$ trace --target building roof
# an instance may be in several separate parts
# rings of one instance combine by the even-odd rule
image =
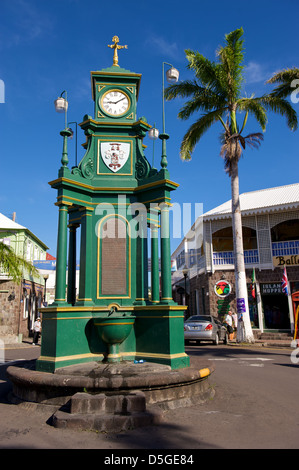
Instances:
[[[49,248],[40,239],[27,228],[17,223],[0,213],[0,234],[1,236],[1,232],[8,231],[18,231],[23,230],[42,245],[45,251]]]
[[[288,210],[294,209],[299,207],[299,182],[298,184],[294,184],[283,186],[248,192],[240,194],[240,200],[241,212],[243,216],[253,215],[257,214],[268,213],[273,211]],[[228,218],[231,217],[232,210],[231,207],[231,200],[230,200],[203,214],[203,221]]]
[[[27,228],[15,222],[11,219],[5,216],[1,213],[0,214],[0,230],[24,230]]]

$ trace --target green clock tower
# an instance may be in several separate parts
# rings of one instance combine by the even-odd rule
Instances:
[[[80,126],[86,137],[85,154],[78,166],[70,169],[68,165],[67,140],[70,132],[67,126],[61,133],[63,141],[62,165],[58,173],[58,178],[50,182],[51,187],[57,190],[58,226],[55,302],[41,310],[43,330],[41,355],[37,362],[37,371],[52,372],[61,367],[91,361],[115,362],[141,360],[169,365],[173,369],[189,367],[189,357],[185,354],[183,324],[185,307],[177,305],[172,299],[169,224],[170,194],[178,185],[170,180],[165,149],[167,134],[161,134],[162,144],[161,170],[151,167],[144,153],[143,138],[151,127],[144,117],[137,119],[137,103],[140,86],[141,75],[122,68],[118,64],[118,50],[127,46],[120,46],[116,35],[110,46],[114,52],[113,65],[107,69],[91,72],[92,97],[94,101],[94,116],[85,115]],[[76,262],[77,244],[80,249],[80,265],[79,282],[76,286]],[[148,261],[150,251],[151,291],[149,296],[148,276],[149,270]]]

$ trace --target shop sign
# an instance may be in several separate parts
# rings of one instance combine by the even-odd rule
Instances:
[[[217,300],[218,316],[222,316],[226,314],[227,314],[230,309],[230,302],[227,298],[223,298],[223,299],[220,298]]]
[[[214,287],[214,292],[215,290],[216,295],[222,298],[227,297],[231,292],[231,286],[228,282],[224,280],[221,280],[217,282]]]
[[[273,263],[274,267],[292,266],[299,265],[299,256],[297,255],[288,255],[286,256],[279,256],[273,257]]]
[[[268,283],[264,284],[260,284],[261,294],[269,294],[273,295],[278,294],[283,294],[282,287],[281,283]]]

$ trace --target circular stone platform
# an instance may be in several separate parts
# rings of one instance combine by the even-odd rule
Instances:
[[[13,398],[18,400],[47,405],[54,405],[57,409],[53,416],[53,423],[55,427],[87,429],[110,432],[117,432],[135,427],[153,424],[159,424],[163,419],[163,410],[183,406],[189,406],[196,403],[202,403],[214,396],[214,389],[209,385],[208,378],[214,370],[210,367],[203,367],[198,370],[190,367],[182,369],[173,370],[168,366],[149,362],[139,363],[124,361],[116,364],[97,362],[92,362],[60,368],[53,373],[41,372],[29,368],[10,366],[7,370],[7,376],[13,384]]]
[[[99,362],[92,362],[60,368],[53,373],[41,372],[24,368],[12,366],[8,367],[7,374],[13,385],[13,394],[21,400],[46,404],[63,405],[77,392],[117,394],[140,390],[145,394],[147,404],[157,403],[171,406],[172,401],[182,401],[182,403],[202,401],[211,396],[213,392],[207,380],[213,369],[204,366],[199,370],[190,367],[181,369],[173,370],[168,366],[149,362],[139,363],[127,361],[115,364],[110,364]]]

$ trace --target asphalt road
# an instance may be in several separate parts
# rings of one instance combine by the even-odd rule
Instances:
[[[216,348],[212,346],[204,347],[190,347],[186,350],[191,356],[194,364],[197,357],[204,358],[215,364],[215,372],[211,377],[210,382],[216,392],[214,400],[200,408],[200,419],[201,427],[204,431],[203,438],[207,446],[211,444],[217,448],[294,449],[299,447],[298,435],[299,423],[298,393],[299,387],[299,365],[292,362],[291,355],[292,349],[275,349],[256,347],[252,348],[241,348],[237,346]]]
[[[135,450],[140,449],[169,449],[173,452],[179,449],[215,449],[295,449],[299,447],[298,437],[299,423],[298,393],[299,387],[299,365],[291,361],[292,349],[266,348],[262,347],[216,346],[202,344],[197,346],[187,346],[186,351],[190,356],[192,366],[197,366],[204,358],[207,364],[214,364],[215,370],[209,380],[211,386],[215,388],[215,397],[205,404],[167,411],[165,423],[155,427],[146,427],[113,435],[84,431],[72,431],[54,428],[48,423],[52,412],[51,408],[37,407],[28,404],[16,405],[10,404],[6,397],[10,389],[10,385],[5,376],[6,367],[12,363],[22,365],[23,361],[38,358],[41,348],[36,347],[12,349],[5,352],[5,363],[0,364],[0,449],[103,449],[104,456],[116,455],[117,449]]]

